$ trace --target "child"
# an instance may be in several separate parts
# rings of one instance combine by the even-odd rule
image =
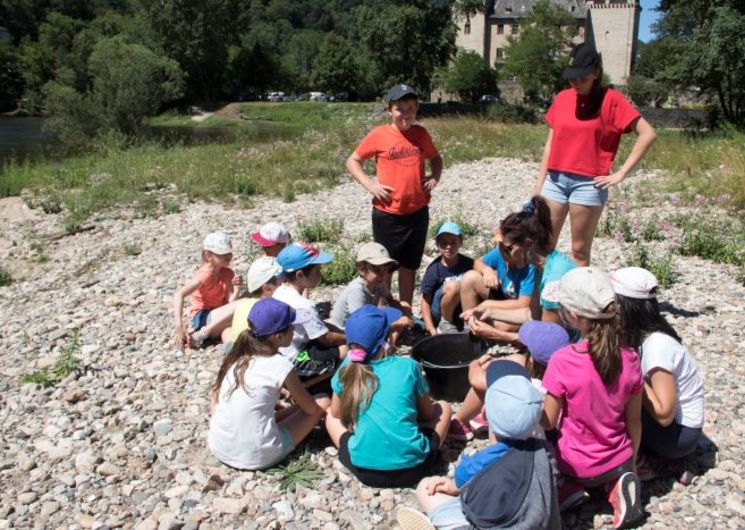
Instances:
[[[439,182],[442,170],[442,160],[425,128],[414,124],[418,107],[417,94],[409,85],[400,84],[392,87],[384,99],[392,120],[391,124],[375,127],[362,141],[346,162],[347,171],[373,196],[372,226],[374,240],[387,248],[391,256],[398,261],[399,301],[410,311],[414,291],[416,270],[420,266],[428,230],[430,194]],[[375,157],[377,181],[373,181],[363,170],[363,161]],[[430,161],[431,175],[425,177],[425,159]]]
[[[326,422],[326,427],[333,442],[339,449],[339,459],[362,483],[374,487],[409,487],[433,472],[438,460],[440,446],[446,435],[451,409],[447,402],[434,402],[430,397],[428,387],[418,364],[409,357],[391,355],[386,341],[392,325],[403,313],[391,307],[377,308],[371,305],[364,305],[349,316],[346,322],[347,343],[350,351],[332,380],[333,396]]]
[[[391,258],[386,248],[378,243],[370,242],[363,245],[357,252],[356,261],[358,276],[350,282],[334,304],[330,317],[330,323],[342,330],[349,315],[364,305],[369,304],[377,306],[390,305],[399,305],[391,296],[388,287],[391,272],[398,267],[398,262]]]
[[[269,222],[260,227],[260,229],[251,234],[251,239],[262,247],[266,256],[272,257],[276,257],[279,253],[290,241],[290,235],[286,228],[281,224],[274,222]]]
[[[454,479],[440,476],[421,480],[416,492],[417,501],[435,527],[448,529],[493,528],[560,529],[561,525],[556,489],[555,463],[547,441],[530,438],[540,419],[542,398],[532,384],[524,367],[512,361],[499,359],[489,365],[489,386],[486,395],[486,412],[490,429],[495,437],[495,443],[471,456],[463,456],[455,470]],[[422,514],[408,508],[398,510],[397,518],[403,530],[431,528]]]
[[[253,262],[248,271],[247,276],[247,286],[250,297],[238,300],[234,312],[231,327],[231,343],[235,342],[242,331],[248,328],[248,322],[247,318],[250,310],[259,299],[271,297],[279,284],[279,278],[282,273],[282,269],[279,265],[274,257],[267,256],[263,256]]]
[[[589,266],[570,270],[561,280],[557,294],[562,319],[571,327],[580,331],[583,341],[561,348],[552,355],[542,382],[547,392],[544,403],[544,427],[548,429],[558,428],[557,463],[566,480],[559,492],[562,508],[567,509],[586,499],[585,487],[604,485],[614,512],[613,527],[619,528],[640,518],[642,514],[640,483],[635,464],[641,438],[641,408],[643,387],[638,356],[633,350],[622,346],[620,316],[609,276],[601,270]]]
[[[438,230],[435,239],[440,255],[426,268],[422,281],[422,291],[421,312],[427,332],[431,335],[436,335],[440,324],[439,331],[443,333],[455,332],[454,319],[461,313],[460,304],[460,282],[463,275],[474,267],[474,259],[459,253],[464,238],[459,225],[451,221],[445,221]]]
[[[329,404],[328,397],[320,395],[311,397],[303,387],[289,360],[278,354],[278,348],[287,345],[292,340],[293,325],[299,325],[304,317],[282,302],[268,297],[255,302],[248,316],[249,329],[243,331],[222,364],[212,388],[212,414],[208,436],[208,444],[214,456],[231,467],[252,470],[269,468],[281,461],[305,438],[320,421]],[[285,387],[297,404],[275,411],[280,389]]]
[[[281,353],[292,361],[302,379],[306,381],[316,378],[322,374],[329,378],[334,371],[339,361],[339,346],[345,342],[344,333],[330,330],[320,318],[313,302],[302,294],[304,290],[317,286],[321,278],[321,266],[333,260],[333,255],[327,252],[323,252],[305,243],[293,243],[284,248],[277,257],[277,262],[282,268],[284,282],[273,292],[273,297],[286,303],[295,309],[308,311],[312,316],[308,321],[295,326],[292,340],[289,345],[280,348]]]
[[[224,232],[215,232],[207,235],[203,241],[202,264],[189,282],[175,293],[173,303],[175,318],[175,341],[179,348],[189,347],[200,348],[208,337],[219,338],[230,324],[235,306],[234,302],[242,289],[243,279],[236,275],[229,265],[232,258],[232,243]],[[183,325],[182,319],[184,298],[191,295],[191,304],[190,315],[192,332],[188,334]]]
[[[626,267],[611,273],[611,280],[619,303],[623,325],[623,341],[630,347],[636,348],[641,358],[641,369],[645,380],[644,386],[642,422],[642,447],[653,452],[666,459],[681,459],[694,451],[700,437],[704,419],[704,395],[703,384],[689,353],[681,343],[680,337],[660,313],[656,296],[659,283],[654,275],[645,269],[634,267]],[[678,471],[684,462],[669,463]]]
[[[543,397],[547,393],[540,382],[552,353],[570,343],[568,334],[565,329],[557,324],[537,321],[530,321],[521,326],[518,335],[520,353],[509,356],[508,358],[525,366],[531,376],[534,385]],[[480,412],[484,404],[484,396],[487,389],[487,369],[495,359],[491,354],[487,354],[469,364],[469,382],[471,386],[461,406],[453,417],[448,434],[450,438],[461,441],[471,440],[476,432],[485,432],[488,428],[488,423]],[[545,438],[539,426],[534,437]]]

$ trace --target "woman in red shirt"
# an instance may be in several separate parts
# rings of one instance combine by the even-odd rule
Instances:
[[[619,92],[601,84],[603,73],[600,56],[591,44],[581,43],[573,49],[569,63],[561,76],[569,81],[571,88],[561,91],[556,97],[545,117],[550,129],[534,191],[546,198],[550,209],[555,246],[568,213],[570,217],[571,233],[571,256],[580,267],[589,265],[591,247],[599,219],[608,195],[608,188],[621,182],[645,154],[656,138],[655,130]],[[622,135],[633,131],[638,137],[624,164],[615,173],[612,167]]]

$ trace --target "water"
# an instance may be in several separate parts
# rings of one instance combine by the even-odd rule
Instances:
[[[45,146],[49,145],[52,137],[42,131],[43,118],[33,117],[6,117],[0,116],[0,168],[7,161],[13,158],[18,159],[41,157]]]

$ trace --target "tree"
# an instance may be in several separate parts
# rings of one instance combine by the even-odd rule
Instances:
[[[322,44],[315,62],[311,78],[312,85],[320,89],[335,92],[355,92],[359,84],[359,67],[355,60],[354,48],[344,39],[330,32]]]
[[[442,81],[446,90],[459,96],[461,100],[475,102],[483,94],[494,93],[496,89],[496,71],[488,66],[482,57],[474,51],[461,50],[442,77]]]
[[[22,92],[22,85],[21,66],[18,57],[17,50],[12,46],[10,42],[0,42],[0,112],[6,112],[13,109]]]
[[[541,0],[534,7],[531,13],[525,20],[517,37],[510,36],[508,45],[505,50],[506,56],[505,64],[500,71],[500,75],[515,76],[529,100],[547,100],[562,87],[561,72],[566,64],[566,55],[570,47],[574,25],[573,18],[562,8],[550,4],[548,0]]]

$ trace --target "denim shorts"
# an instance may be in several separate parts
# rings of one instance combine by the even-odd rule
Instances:
[[[205,310],[201,310],[194,314],[192,318],[192,326],[195,332],[206,326],[210,322],[210,318],[211,309],[207,309]]]
[[[593,178],[575,174],[556,171],[551,170],[547,173],[541,193],[544,198],[560,204],[565,204],[567,203],[588,206],[602,206],[606,203],[608,196],[608,190],[600,188],[595,186]]]
[[[435,507],[426,514],[433,524],[438,530],[464,530],[472,528],[465,516],[461,507],[460,497],[454,497],[451,501],[445,502]]]

